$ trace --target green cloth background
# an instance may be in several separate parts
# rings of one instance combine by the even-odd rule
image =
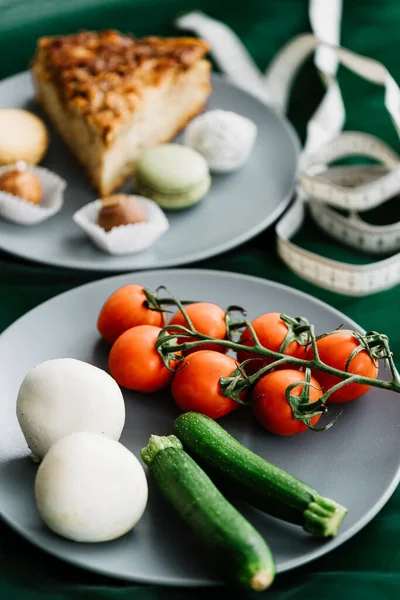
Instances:
[[[307,0],[196,0],[0,0],[0,79],[27,68],[34,51],[36,39],[41,35],[69,33],[81,28],[93,29],[114,27],[139,36],[150,34],[173,35],[172,21],[178,12],[199,8],[210,15],[226,21],[239,35],[261,68],[265,68],[274,53],[293,35],[309,30]],[[341,600],[394,599],[400,598],[400,494],[399,489],[377,517],[355,537],[325,557],[302,568],[280,576],[267,596],[274,600],[332,600],[340,596]],[[226,588],[194,590],[135,585],[112,581],[68,566],[37,550],[0,523],[0,598],[9,599],[19,597],[27,600],[75,598],[158,600],[252,598],[257,596]],[[399,288],[358,300],[323,291],[305,282],[290,272],[275,255],[273,230],[268,230],[251,242],[229,253],[193,266],[234,271],[264,277],[304,291],[327,302],[352,317],[364,327],[390,334],[395,355],[400,356],[400,335]],[[48,298],[99,277],[91,273],[49,268],[14,259],[0,253],[0,331],[26,312]],[[395,0],[344,0],[342,43],[348,48],[384,62],[396,79],[400,82],[400,63],[398,59],[398,34],[400,26],[400,3]],[[383,106],[383,94],[380,88],[359,80],[347,72],[341,72],[340,76],[348,111],[347,128],[375,133],[398,149],[398,140]],[[321,93],[320,82],[309,64],[303,71],[294,90],[289,116],[302,137],[307,120]],[[317,230],[311,222],[307,222],[296,239],[302,246],[340,260],[363,263],[374,259],[337,245]],[[384,210],[371,212],[371,222],[390,223],[400,218],[394,203],[389,203]]]

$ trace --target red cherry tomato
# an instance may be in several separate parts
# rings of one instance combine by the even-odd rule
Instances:
[[[346,364],[353,350],[359,346],[359,341],[348,331],[341,331],[339,330],[317,340],[317,347],[319,355],[322,361],[328,365],[343,371],[346,371]],[[366,350],[362,350],[351,359],[347,372],[357,374],[371,378],[376,379],[378,374],[378,367]],[[327,400],[328,403],[334,403],[349,402],[365,394],[371,387],[367,385],[351,383],[335,391]],[[342,380],[335,376],[315,370],[312,374],[317,377],[325,392]],[[311,346],[307,354],[307,359],[311,359],[315,356]]]
[[[253,407],[253,411],[256,418],[263,427],[269,431],[278,435],[287,436],[299,433],[304,431],[308,428],[303,422],[294,418],[292,409],[286,398],[285,392],[288,386],[294,383],[304,381],[305,377],[304,372],[291,369],[284,370],[278,370],[267,374],[258,381],[253,391],[252,398],[254,402]],[[309,401],[314,402],[322,396],[322,391],[318,382],[315,378],[311,377],[310,383],[315,387],[310,387]],[[299,396],[304,386],[300,384],[291,390],[291,395]],[[312,426],[316,424],[320,418],[320,414],[311,419]]]
[[[171,386],[172,395],[175,401],[184,412],[193,411],[202,413],[214,419],[218,418],[238,408],[238,403],[223,395],[219,381],[221,377],[227,377],[235,371],[237,364],[234,359],[221,353],[207,350],[203,350],[189,354],[184,360],[183,367],[174,374]]]
[[[225,313],[223,309],[214,304],[206,302],[198,302],[186,306],[185,309],[196,330],[203,334],[222,340],[226,338],[226,334]],[[184,352],[183,354],[186,355],[199,350],[210,350],[225,353],[227,349],[212,343],[200,346]],[[169,325],[178,325],[187,326],[183,314],[179,310],[172,318]],[[178,338],[179,343],[190,341],[196,341],[195,337],[191,338]]]
[[[129,329],[118,338],[112,347],[109,356],[109,369],[112,376],[120,386],[130,389],[146,393],[158,391],[166,387],[172,379],[173,373],[167,369],[155,347],[155,343],[161,328],[148,325],[143,325]],[[170,362],[171,367],[175,366],[176,362]]]
[[[163,327],[163,313],[147,308],[144,303],[146,299],[142,286],[135,284],[129,284],[117,290],[107,299],[100,312],[97,323],[97,328],[104,339],[111,344],[124,332],[133,327],[140,325],[150,325],[158,327]]]
[[[276,312],[264,314],[258,317],[251,322],[253,327],[262,346],[273,351],[278,352],[288,332],[288,326],[281,318],[281,313]],[[294,340],[285,349],[284,354],[300,358],[305,358],[306,348]],[[248,374],[252,374],[273,361],[265,358],[253,361],[245,365],[245,369]],[[246,328],[243,332],[240,339],[240,343],[252,347],[254,344],[249,330]],[[245,351],[239,351],[237,356],[240,363],[251,358],[257,358],[256,354]],[[281,368],[290,368],[290,364],[286,366]]]

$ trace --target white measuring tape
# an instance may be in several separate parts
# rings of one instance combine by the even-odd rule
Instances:
[[[314,220],[327,233],[339,241],[359,250],[379,254],[398,252],[400,248],[400,222],[385,226],[375,226],[364,222],[358,213],[380,205],[400,192],[400,156],[375,136],[357,132],[340,133],[345,122],[345,109],[336,77],[337,66],[339,62],[364,79],[385,87],[385,105],[400,135],[400,91],[396,83],[384,66],[376,61],[356,54],[338,46],[340,32],[341,0],[326,2],[310,0],[310,20],[315,34],[300,35],[283,47],[271,62],[265,76],[260,71],[242,43],[229,27],[199,12],[192,12],[178,19],[177,26],[195,32],[210,43],[215,61],[231,80],[280,112],[285,112],[290,94],[292,82],[306,59],[315,52],[315,62],[326,88],[324,98],[307,126],[307,140],[300,158],[298,186],[294,203],[276,227],[278,252],[286,264],[296,273],[310,282],[335,292],[352,296],[363,296],[390,288],[400,283],[400,253],[372,264],[356,265],[335,261],[298,247],[290,240],[304,222],[306,202]],[[380,165],[330,167],[332,161],[349,156],[364,156],[378,160]],[[350,215],[345,218],[329,206],[345,209]]]

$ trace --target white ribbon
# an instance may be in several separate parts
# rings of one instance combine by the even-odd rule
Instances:
[[[400,89],[383,64],[339,47],[341,0],[310,0],[310,20],[314,33],[299,35],[283,47],[274,58],[263,76],[242,43],[229,27],[199,12],[192,12],[177,20],[177,26],[194,31],[210,43],[213,55],[220,68],[235,83],[283,114],[286,110],[293,80],[307,58],[315,52],[314,60],[326,87],[325,95],[308,124],[306,143],[300,158],[298,187],[295,202],[276,227],[279,254],[289,267],[305,279],[320,286],[339,293],[355,296],[366,295],[392,287],[400,282],[400,254],[368,265],[353,265],[331,260],[298,247],[289,240],[301,226],[304,219],[304,202],[309,201],[311,214],[320,227],[337,239],[359,249],[380,253],[400,249],[400,223],[378,227],[367,224],[355,213],[377,206],[400,192],[400,157],[382,141],[372,136],[356,132],[341,133],[345,119],[345,109],[336,76],[337,66],[341,63],[362,78],[385,87],[385,105],[400,136]],[[338,158],[359,154],[379,160],[382,166],[343,167],[333,168],[328,165]],[[328,205],[350,210],[350,218],[346,218],[331,210]]]

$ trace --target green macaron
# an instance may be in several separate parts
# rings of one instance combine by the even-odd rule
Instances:
[[[202,155],[189,147],[177,144],[165,144],[143,151],[136,162],[134,181],[138,193],[157,202],[164,209],[181,209],[189,207],[201,200],[207,194],[211,181],[208,166]]]

